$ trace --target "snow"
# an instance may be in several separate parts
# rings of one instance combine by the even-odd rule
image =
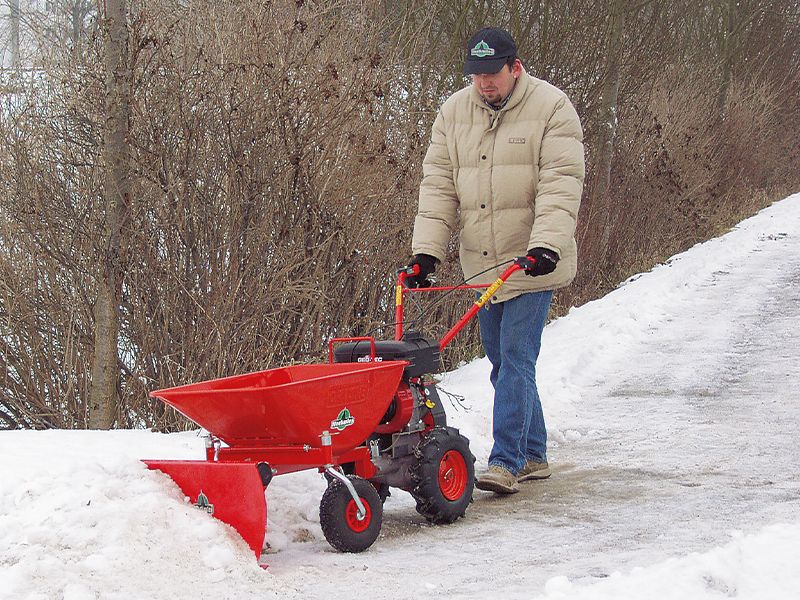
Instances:
[[[796,553],[800,543],[800,525],[780,526],[766,526],[757,534],[744,536],[733,531],[733,541],[723,546],[702,554],[694,553],[684,557],[668,559],[656,565],[634,568],[628,576],[616,572],[603,581],[587,587],[577,586],[562,576],[552,578],[545,584],[545,594],[536,596],[537,600],[639,600],[643,597],[656,597],[661,600],[716,599],[723,597],[748,598],[796,598],[800,588],[800,572],[798,568]]]
[[[411,496],[395,489],[386,503],[382,535],[365,554],[338,554],[326,544],[319,525],[318,506],[326,481],[314,471],[276,477],[268,488],[268,530],[262,570],[235,531],[191,506],[168,477],[141,464],[143,458],[203,458],[203,440],[195,433],[165,435],[142,431],[4,431],[0,440],[0,598],[84,600],[91,598],[332,598],[362,596],[397,599],[418,597],[577,599],[787,599],[800,597],[800,452],[795,441],[800,424],[800,349],[796,324],[800,314],[800,195],[791,196],[745,221],[728,234],[695,247],[546,326],[538,372],[550,437],[551,480],[524,484],[522,493],[503,498],[477,491],[466,518],[450,526],[431,527],[415,511]],[[472,362],[443,377],[442,388],[465,399],[448,407],[448,419],[470,438],[478,469],[485,465],[491,442],[491,390],[486,359]]]

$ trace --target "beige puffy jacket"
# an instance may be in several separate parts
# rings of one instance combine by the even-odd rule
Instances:
[[[460,258],[465,277],[469,278],[494,265],[524,254],[532,247],[545,247],[556,251],[560,257],[556,270],[547,276],[532,277],[516,272],[492,299],[500,303],[525,292],[555,289],[569,284],[575,276],[577,264],[575,229],[584,178],[584,156],[581,125],[577,114],[566,95],[556,87],[522,72],[507,103],[499,112],[489,109],[472,85],[451,96],[442,106],[433,125],[431,142],[423,163],[423,176],[412,244],[413,254],[425,253],[444,261],[451,232],[460,228]],[[470,283],[492,283],[505,268],[507,263],[476,278]]]

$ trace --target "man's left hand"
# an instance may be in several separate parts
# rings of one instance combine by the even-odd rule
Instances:
[[[529,269],[525,269],[526,275],[535,276],[546,275],[553,272],[556,268],[557,263],[560,259],[558,253],[550,249],[539,247],[535,247],[527,251],[527,256],[533,259],[534,265]]]

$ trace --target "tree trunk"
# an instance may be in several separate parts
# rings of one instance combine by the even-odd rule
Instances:
[[[18,73],[21,67],[20,44],[20,4],[19,0],[10,0],[11,38],[11,61],[13,70]]]
[[[83,26],[83,2],[76,2],[71,8],[70,36],[73,58],[76,59],[80,56],[81,50],[81,34]]]
[[[721,55],[722,67],[721,79],[717,99],[717,115],[722,119],[725,115],[725,111],[732,74],[733,57],[735,49],[735,41],[734,37],[735,33],[737,5],[737,0],[729,0],[726,9],[726,23],[721,46],[722,57]]]
[[[611,5],[611,24],[606,62],[606,74],[602,89],[600,129],[598,138],[595,183],[593,194],[595,198],[605,199],[609,191],[615,139],[618,125],[617,109],[620,72],[620,63],[623,47],[623,36],[625,24],[625,11],[624,0],[616,0]],[[610,238],[611,225],[610,210],[605,210],[606,219],[601,238],[601,245],[602,253],[606,252]]]
[[[88,428],[107,429],[112,427],[116,418],[117,402],[119,311],[123,273],[123,233],[128,216],[130,193],[129,128],[131,79],[128,61],[127,0],[105,0],[106,13],[102,15],[104,35],[106,83],[104,147],[103,152],[105,167],[104,197],[106,230],[104,243],[100,253],[100,269],[97,301],[94,308],[95,329],[91,387],[89,391]]]

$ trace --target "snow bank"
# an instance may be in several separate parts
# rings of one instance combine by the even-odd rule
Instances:
[[[565,577],[554,577],[546,583],[544,595],[535,596],[535,600],[640,600],[644,598],[656,598],[660,600],[716,600],[725,597],[747,600],[796,600],[800,592],[800,524],[767,526],[756,534],[744,536],[734,531],[735,540],[726,545],[703,554],[694,553],[682,558],[671,559],[656,565],[634,569],[627,576],[615,571],[608,579],[589,585],[575,584]]]
[[[167,476],[147,469],[139,458],[202,458],[203,445],[195,434],[160,435],[142,431],[6,431],[0,435],[0,573],[0,598],[58,599],[183,597],[189,589],[230,588],[231,582],[255,581],[263,576],[247,546],[233,530],[193,508]]]

